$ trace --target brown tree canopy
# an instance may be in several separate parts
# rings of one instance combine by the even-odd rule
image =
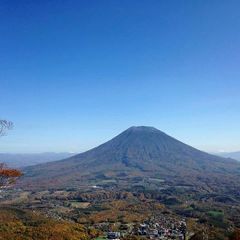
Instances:
[[[193,234],[195,235],[191,237],[190,240],[207,240],[208,238],[208,236],[205,231],[201,231],[197,232],[196,234]]]
[[[232,237],[231,235],[229,239],[232,240],[240,240],[240,229],[236,229],[232,235]]]
[[[5,188],[10,186],[15,183],[16,180],[22,175],[21,171],[15,169],[7,168],[5,164],[4,163],[0,163],[0,188]],[[3,120],[0,119],[0,136],[2,136],[6,134],[6,131],[12,129],[13,125],[13,124],[11,121]]]
[[[0,163],[0,188],[5,188],[10,186],[15,183],[16,180],[21,176],[22,176],[22,172],[18,170],[9,168],[8,168],[4,165],[6,164]]]

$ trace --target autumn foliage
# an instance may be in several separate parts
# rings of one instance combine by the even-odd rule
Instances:
[[[240,229],[236,229],[235,231],[230,238],[230,240],[240,240]]]
[[[61,220],[57,220],[52,218],[48,218],[40,214],[32,212],[28,210],[24,210],[11,208],[0,208],[0,240],[87,240],[94,239],[99,234],[95,233],[90,233],[85,229],[83,225],[71,222]]]
[[[14,184],[17,179],[21,176],[22,176],[22,172],[19,170],[8,168],[2,163],[0,163],[0,188],[3,188],[8,187],[13,184]]]

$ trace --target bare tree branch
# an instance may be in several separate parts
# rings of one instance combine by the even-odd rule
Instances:
[[[4,163],[0,163],[0,189],[9,187],[15,183],[18,178],[22,176],[22,172],[18,170],[9,168],[8,169]],[[13,124],[11,121],[3,120],[0,119],[0,137],[6,135],[6,133],[7,131],[12,129],[13,128]]]
[[[13,123],[11,121],[3,120],[0,119],[0,136],[2,136],[6,135],[6,133],[7,131],[12,129],[13,127]]]

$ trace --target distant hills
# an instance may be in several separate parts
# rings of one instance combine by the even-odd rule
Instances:
[[[61,160],[61,159],[69,157],[73,155],[74,154],[66,152],[58,153],[51,152],[48,152],[44,153],[31,153],[33,154],[19,153],[14,154],[6,153],[0,153],[0,162],[6,163],[8,167],[19,168],[25,167],[48,162],[52,161]]]
[[[169,136],[156,128],[142,126],[140,127],[132,127],[126,130],[111,140],[99,146],[88,151],[63,160],[43,164],[25,168],[25,175],[22,182],[22,186],[36,186],[57,188],[66,187],[77,187],[83,184],[95,181],[97,179],[114,179],[119,182],[125,180],[129,184],[134,181],[133,179],[140,177],[142,178],[147,177],[164,179],[170,181],[176,180],[185,184],[210,184],[212,180],[216,186],[227,181],[237,184],[239,180],[240,172],[240,163],[231,159],[227,159],[200,151]]]
[[[236,152],[226,152],[218,154],[218,155],[223,157],[235,159],[240,161],[240,151]]]

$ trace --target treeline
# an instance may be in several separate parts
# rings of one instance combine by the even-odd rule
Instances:
[[[86,229],[83,225],[76,223],[51,219],[43,216],[39,214],[28,211],[16,209],[4,208],[0,208],[0,240],[47,240],[45,239],[52,240],[89,240],[94,238],[98,236],[98,232],[93,229]]]

